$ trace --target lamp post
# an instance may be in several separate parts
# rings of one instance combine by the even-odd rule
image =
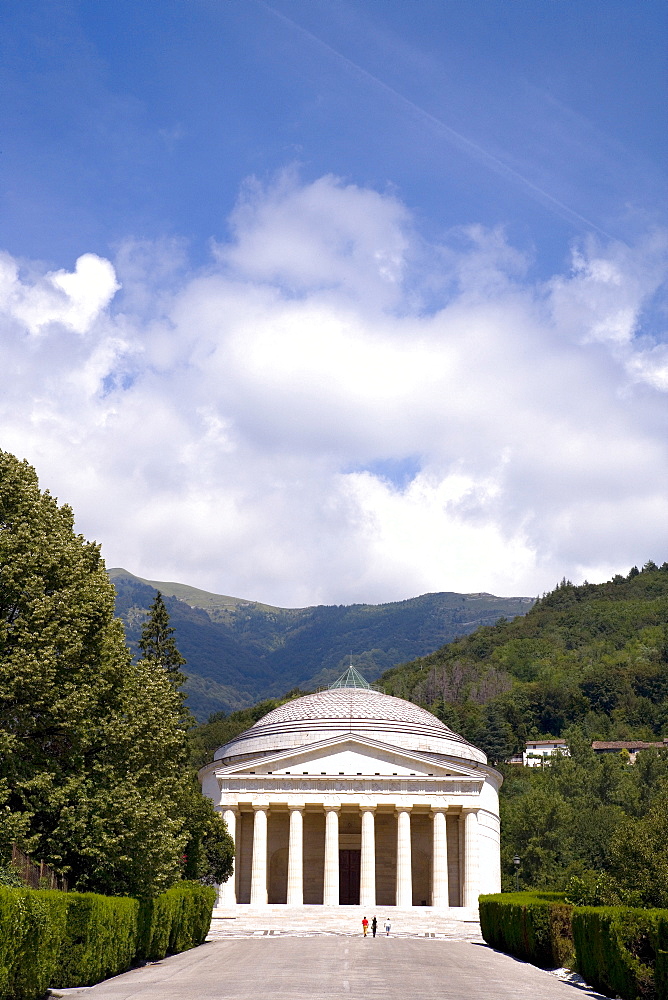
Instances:
[[[515,868],[515,889],[517,893],[519,890],[519,868],[521,861],[518,855],[514,855],[513,861]]]

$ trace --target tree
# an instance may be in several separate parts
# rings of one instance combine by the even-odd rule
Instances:
[[[72,512],[40,488],[33,468],[0,451],[0,861],[6,858],[11,841],[17,839],[33,854],[67,875],[73,888],[153,896],[183,876],[183,856],[191,836],[188,824],[189,804],[193,797],[192,774],[188,767],[187,717],[176,683],[178,666],[169,671],[149,657],[133,663],[120,622],[114,618],[114,593],[97,545],[74,533]]]
[[[144,659],[160,665],[168,674],[172,683],[177,687],[183,684],[185,677],[180,669],[186,662],[177,649],[174,637],[174,630],[170,625],[170,617],[159,590],[148,612],[148,617],[142,628],[142,633],[138,645]]]

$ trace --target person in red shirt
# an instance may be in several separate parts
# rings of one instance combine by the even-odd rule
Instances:
[[[363,932],[363,936],[366,937],[369,923],[367,918],[368,917],[364,916],[362,922]]]

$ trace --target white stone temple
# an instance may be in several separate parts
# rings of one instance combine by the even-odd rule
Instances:
[[[321,904],[325,906],[476,907],[479,893],[500,892],[500,835],[498,797],[502,776],[487,764],[485,754],[449,729],[431,713],[409,702],[374,691],[352,667],[330,689],[290,701],[271,712],[216,752],[214,761],[200,770],[202,789],[222,814],[236,846],[234,875],[220,887],[218,907]]]

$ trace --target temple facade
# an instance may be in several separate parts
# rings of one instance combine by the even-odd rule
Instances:
[[[214,761],[200,770],[202,789],[222,814],[236,845],[234,875],[220,887],[218,907],[311,904],[449,908],[476,906],[479,892],[500,892],[500,854],[498,790],[503,778],[487,764],[484,753],[450,730],[432,714],[412,703],[375,691],[351,668],[331,689],[288,701],[216,752]]]

